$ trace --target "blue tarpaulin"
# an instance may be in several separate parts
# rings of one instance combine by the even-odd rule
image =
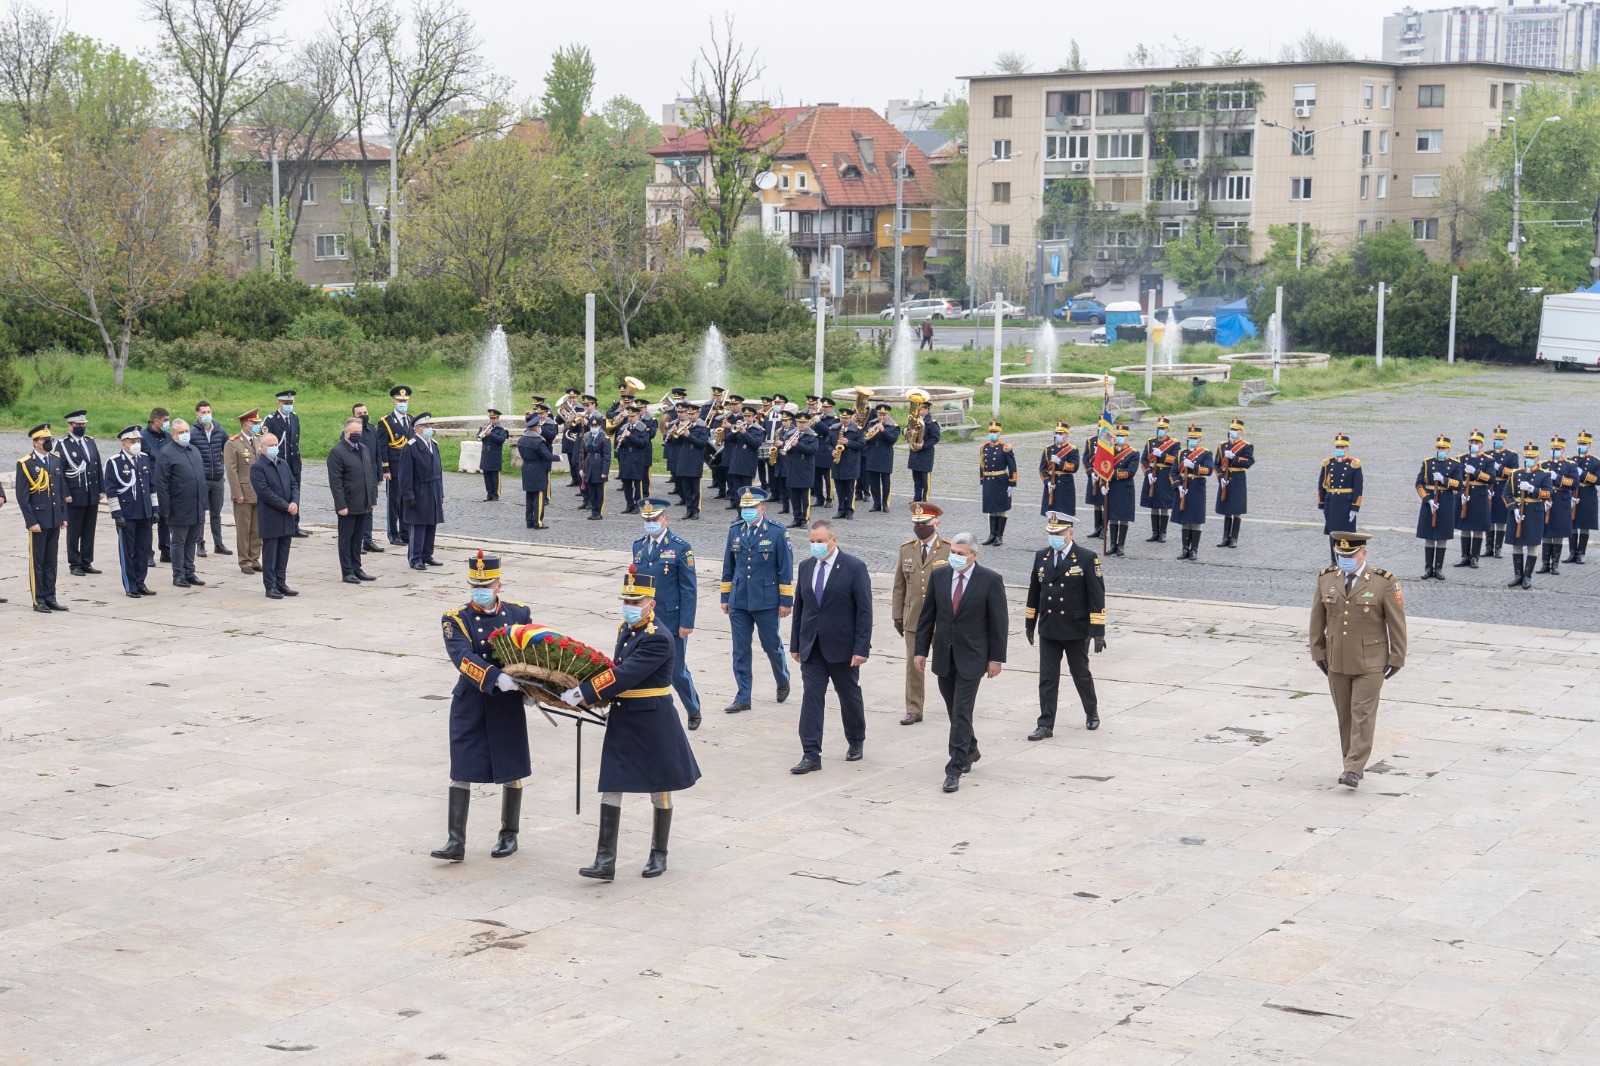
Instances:
[[[1215,313],[1217,332],[1216,343],[1229,348],[1247,338],[1256,338],[1257,331],[1248,313],[1247,300],[1241,299],[1217,308]]]
[[[1575,292],[1584,293],[1600,293],[1600,280],[1588,286],[1576,288]]]

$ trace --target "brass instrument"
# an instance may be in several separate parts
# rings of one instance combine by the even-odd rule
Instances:
[[[855,389],[855,411],[858,425],[864,425],[871,412],[869,402],[874,395],[874,389],[858,385]]]
[[[563,396],[557,405],[555,414],[560,422],[569,421],[581,407],[581,400],[570,396]]]
[[[803,430],[797,427],[790,432],[781,445],[781,454],[786,455],[790,452],[800,437]]]
[[[926,433],[925,419],[927,415],[925,407],[930,406],[930,397],[924,390],[914,389],[908,393],[910,412],[904,434],[905,438],[912,451],[919,450],[924,441]]]

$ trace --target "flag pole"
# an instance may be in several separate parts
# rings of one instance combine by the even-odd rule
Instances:
[[[1102,535],[1102,559],[1108,554],[1109,548],[1110,511],[1109,480],[1102,479],[1102,504],[1103,508]],[[1108,412],[1109,394],[1110,390],[1109,371],[1104,371],[1103,376],[1103,400],[1102,407],[1103,415]],[[1099,442],[1097,433],[1096,447],[1098,451]],[[1104,433],[1102,428],[1098,433]],[[1091,470],[1093,465],[1091,460]]]

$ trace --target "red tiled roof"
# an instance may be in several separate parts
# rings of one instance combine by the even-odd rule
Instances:
[[[825,206],[818,194],[804,193],[792,197],[784,201],[781,210],[786,211],[814,212],[822,210]]]
[[[265,127],[236,126],[230,128],[229,134],[235,148],[251,158],[263,160],[270,158],[272,146],[272,132]],[[333,162],[361,161],[362,156],[357,138],[348,134],[326,148],[319,140],[316,146],[322,160]],[[278,153],[281,159],[293,160],[302,158],[307,151],[308,139],[304,137],[295,138],[290,131],[280,131],[277,140]],[[387,162],[391,155],[390,148],[367,138],[365,145],[365,157],[368,162]]]
[[[649,151],[651,155],[658,158],[667,158],[705,153],[707,149],[706,137],[702,129],[684,126],[680,135]],[[756,132],[753,139],[758,145],[765,145],[784,131],[806,114],[807,109],[794,107],[771,108],[767,119]]]
[[[927,157],[915,143],[908,143],[902,132],[870,108],[840,107],[817,107],[790,129],[777,159],[805,158],[811,165],[826,206],[892,206],[896,200],[893,160],[903,149],[911,174],[904,182],[904,204],[925,205],[934,199],[919,182],[933,173]],[[862,161],[860,139],[870,139],[873,143],[871,166]],[[846,179],[841,174],[850,166],[861,176]]]

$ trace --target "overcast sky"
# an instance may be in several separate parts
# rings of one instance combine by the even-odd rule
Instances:
[[[1344,0],[1338,3],[1270,0],[1235,0],[1227,4],[1147,0],[1125,8],[1026,1],[991,6],[971,0],[924,0],[915,4],[708,4],[694,0],[602,0],[513,3],[502,0],[460,0],[476,17],[485,53],[497,71],[514,79],[522,95],[538,96],[551,51],[569,42],[589,45],[597,64],[596,104],[618,93],[632,98],[658,119],[661,105],[680,93],[690,66],[708,34],[708,19],[735,10],[737,37],[757,50],[766,70],[762,85],[771,100],[791,105],[828,101],[883,109],[888,98],[937,97],[960,88],[959,76],[991,70],[993,58],[1004,49],[1021,50],[1040,70],[1060,67],[1075,37],[1090,68],[1117,67],[1134,44],[1169,45],[1174,34],[1210,50],[1241,48],[1252,58],[1268,56],[1309,28],[1344,40],[1358,57],[1381,54],[1381,18],[1402,8],[1402,0]],[[138,0],[32,0],[46,9],[66,10],[71,28],[135,51],[155,45],[155,30],[140,18]],[[288,0],[281,29],[290,36],[305,37],[326,24],[322,0]]]

